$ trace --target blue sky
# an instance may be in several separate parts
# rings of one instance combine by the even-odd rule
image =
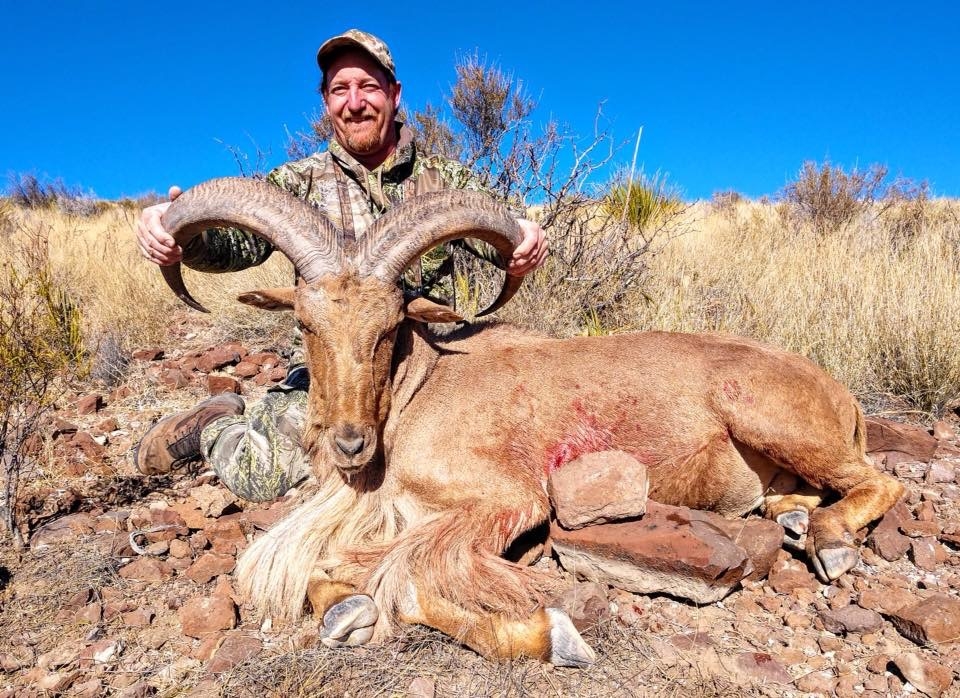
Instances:
[[[185,4],[134,2],[1,2],[0,51],[3,102],[0,112],[0,175],[28,171],[115,198],[239,172],[227,145],[253,154],[257,148],[269,152],[268,166],[283,162],[286,131],[302,130],[319,108],[315,51],[322,39],[355,25],[378,34],[391,45],[408,109],[437,101],[453,80],[456,57],[476,51],[521,78],[540,103],[535,119],[555,118],[588,135],[600,102],[615,137],[627,142],[644,126],[639,161],[647,172],[662,171],[692,200],[729,188],[751,196],[774,193],[796,174],[804,160],[830,160],[847,168],[878,162],[907,177],[928,180],[936,194],[960,197],[960,3],[823,2],[792,3],[582,2],[443,3],[427,12],[425,3],[216,1]],[[628,167],[633,144],[620,150],[618,163]]]

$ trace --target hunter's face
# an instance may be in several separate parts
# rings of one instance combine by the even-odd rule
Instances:
[[[369,168],[376,167],[392,152],[396,144],[394,121],[400,101],[400,84],[390,82],[382,67],[371,57],[362,51],[347,51],[335,59],[326,72],[327,81],[323,98],[334,129],[336,139],[344,149]]]

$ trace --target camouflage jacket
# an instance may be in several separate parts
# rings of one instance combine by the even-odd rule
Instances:
[[[397,150],[375,170],[368,170],[333,140],[328,150],[279,166],[267,175],[266,180],[313,204],[336,226],[361,238],[366,229],[389,208],[412,196],[445,188],[484,190],[470,170],[460,163],[438,155],[418,155],[411,130],[397,122],[399,140]],[[206,231],[184,249],[183,263],[192,268],[206,272],[225,272],[242,270],[263,263],[274,250],[271,244],[239,228],[214,228]],[[454,303],[453,287],[449,280],[451,265],[443,263],[450,257],[451,245],[429,251],[421,260],[420,269],[405,277],[405,285],[414,287],[420,292]],[[455,243],[502,268],[502,261],[491,247]]]

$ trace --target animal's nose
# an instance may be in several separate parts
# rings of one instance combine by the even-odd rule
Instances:
[[[362,435],[356,436],[351,435],[341,436],[335,436],[335,442],[342,453],[348,456],[353,456],[361,452],[364,446],[364,439]]]

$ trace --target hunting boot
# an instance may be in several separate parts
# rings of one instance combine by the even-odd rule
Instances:
[[[141,473],[149,475],[165,473],[178,466],[201,458],[200,441],[201,431],[216,419],[227,416],[234,416],[243,414],[245,407],[243,399],[238,395],[231,393],[225,393],[203,401],[193,409],[164,418],[152,427],[144,436],[135,449],[133,456],[134,464]]]

